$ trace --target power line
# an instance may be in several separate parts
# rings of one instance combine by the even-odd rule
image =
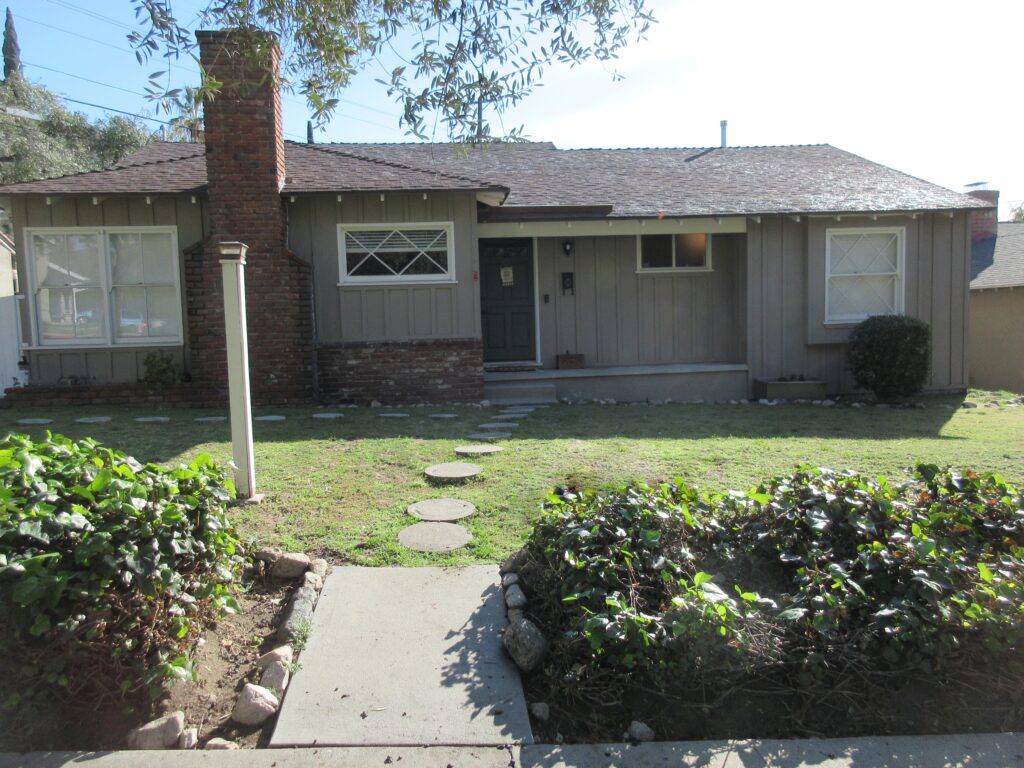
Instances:
[[[24,60],[23,64],[36,68],[59,74],[93,84],[109,88],[133,95],[138,96],[145,96],[145,94],[120,87],[112,84],[99,81],[64,71],[49,67],[32,63]]]
[[[69,10],[75,11],[83,15],[102,21],[111,25],[134,31],[134,28],[130,25],[113,18],[97,12],[90,9],[84,8],[66,0],[46,0],[50,3]]]
[[[166,125],[172,125],[171,122],[152,117],[93,103],[71,98],[63,94],[60,94],[61,98],[66,101],[77,104],[88,106],[137,118]]]

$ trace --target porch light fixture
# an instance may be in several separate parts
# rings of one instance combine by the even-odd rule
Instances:
[[[567,239],[563,241],[562,246],[563,251],[566,256],[572,256],[574,249],[574,244],[572,240]]]

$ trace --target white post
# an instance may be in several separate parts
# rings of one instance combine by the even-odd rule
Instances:
[[[239,499],[254,499],[256,493],[249,376],[244,270],[247,245],[237,242],[224,242],[219,244],[221,258],[223,285],[226,352],[227,356],[232,446],[236,491]]]

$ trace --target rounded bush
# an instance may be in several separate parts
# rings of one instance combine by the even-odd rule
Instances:
[[[908,397],[920,391],[927,381],[930,373],[931,337],[929,324],[907,315],[880,315],[866,319],[854,328],[850,336],[848,350],[848,368],[852,372],[857,387],[871,391],[879,400]]]

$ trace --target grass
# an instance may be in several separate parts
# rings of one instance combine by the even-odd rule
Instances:
[[[241,534],[264,543],[331,553],[350,562],[374,565],[460,564],[498,560],[520,546],[548,491],[556,484],[598,487],[637,481],[653,483],[677,477],[707,490],[747,489],[766,476],[786,472],[801,462],[903,478],[917,461],[998,471],[1014,484],[1024,484],[1024,407],[985,407],[1013,396],[972,392],[982,408],[960,409],[961,398],[932,398],[924,409],[832,408],[805,406],[711,405],[627,406],[561,405],[537,411],[523,420],[502,454],[478,459],[485,472],[477,479],[454,489],[431,486],[422,473],[429,464],[455,460],[453,448],[480,423],[496,418],[500,408],[410,408],[408,419],[382,419],[374,408],[345,409],[345,418],[332,421],[312,419],[313,408],[263,410],[288,416],[285,422],[255,422],[257,486],[266,496],[264,503],[235,510]],[[41,437],[47,429],[76,438],[90,436],[148,461],[177,464],[205,451],[224,463],[231,458],[228,423],[198,423],[192,419],[211,411],[162,410],[172,420],[165,424],[136,424],[133,417],[155,413],[150,409],[62,408],[0,411],[0,433],[18,429]],[[480,513],[464,521],[475,537],[469,548],[453,554],[427,555],[404,550],[396,542],[398,532],[413,521],[403,511],[413,501],[449,495],[475,503]],[[15,419],[37,416],[54,419],[48,427],[18,427]],[[75,417],[102,414],[114,416],[109,424],[77,424]],[[435,420],[426,414],[443,410],[458,413],[457,419]]]

